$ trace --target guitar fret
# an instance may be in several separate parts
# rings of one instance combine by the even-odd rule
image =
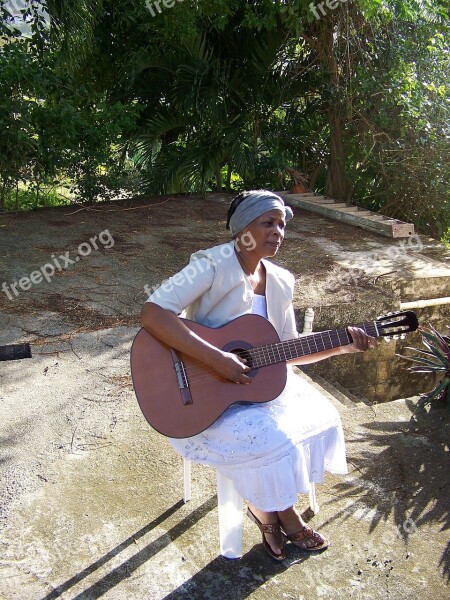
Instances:
[[[295,338],[282,342],[262,346],[249,350],[252,360],[253,368],[258,368],[274,364],[291,360],[303,356],[346,345],[352,343],[351,338],[345,327],[340,329],[329,330]],[[364,330],[367,334],[376,337],[379,335],[375,323],[373,322],[357,326]]]
[[[271,346],[272,356],[272,360],[273,362],[277,362],[276,349],[276,344],[275,344]]]
[[[333,346],[331,335],[331,331],[326,332],[328,333],[329,342],[331,346],[332,348]]]
[[[277,361],[276,362],[275,348],[276,344],[274,344],[270,346],[271,356],[269,357],[270,363],[276,363]]]
[[[340,329],[336,331],[338,332],[338,338],[340,345],[346,345],[350,343],[351,343],[350,338],[348,334],[346,329]]]
[[[277,344],[276,348],[278,355],[279,362],[280,361],[285,361],[285,356],[282,356],[281,352],[282,348],[282,344]]]
[[[290,350],[290,357],[288,358],[292,359],[296,357],[297,356],[296,351],[296,347],[295,340],[290,340],[289,346]]]
[[[318,344],[318,340],[319,336],[318,335],[314,335],[316,336],[313,336],[312,340],[314,352],[320,352],[320,348]]]
[[[319,339],[320,349],[318,348],[319,351],[322,351],[327,348],[326,347],[323,337],[323,335],[322,335],[315,337],[315,340]],[[316,347],[318,347],[317,340],[316,342]]]

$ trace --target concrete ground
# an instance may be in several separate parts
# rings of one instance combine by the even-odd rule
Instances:
[[[314,557],[289,546],[287,559],[280,564],[272,561],[262,548],[258,530],[248,519],[244,523],[244,557],[233,562],[218,556],[217,505],[213,470],[199,465],[193,467],[193,500],[182,504],[182,463],[164,438],[150,428],[140,412],[132,390],[129,369],[130,344],[138,328],[138,311],[145,297],[144,284],[155,285],[185,262],[189,251],[223,241],[223,204],[219,198],[214,206],[179,199],[180,214],[169,228],[169,201],[157,199],[137,206],[123,206],[109,210],[75,212],[74,207],[0,217],[2,278],[8,285],[52,262],[56,273],[27,288],[0,294],[0,344],[30,341],[33,359],[0,363],[0,600],[96,599],[118,600],[279,598],[296,600],[322,598],[406,599],[420,594],[421,598],[448,599],[450,573],[449,524],[449,415],[442,409],[422,415],[411,427],[415,398],[368,406],[365,402],[353,403],[335,393],[332,400],[339,408],[346,433],[349,474],[345,477],[329,475],[317,489],[321,510],[309,523],[333,540],[329,550]],[[282,262],[296,261],[301,232],[308,248],[326,227],[335,243],[347,244],[353,228],[299,212],[300,217]],[[363,301],[376,292],[370,284],[355,286],[344,283],[333,290],[340,303]],[[372,253],[393,243],[365,231],[358,236]],[[311,253],[303,259],[303,269],[313,274],[318,254]],[[314,291],[317,302],[328,302],[323,278]],[[54,260],[68,252],[73,262],[60,271]],[[115,242],[111,247],[105,232],[95,249],[91,240],[107,229]],[[307,508],[307,497],[299,498],[299,508]],[[329,264],[330,271],[343,268],[341,264]]]

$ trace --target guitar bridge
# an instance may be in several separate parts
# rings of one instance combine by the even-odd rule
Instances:
[[[189,389],[189,385],[186,371],[183,363],[181,359],[175,350],[171,348],[170,351],[171,351],[174,367],[183,405],[193,404],[193,400]]]
[[[189,387],[189,386],[184,365],[182,362],[176,362],[174,365],[179,387],[182,389]]]

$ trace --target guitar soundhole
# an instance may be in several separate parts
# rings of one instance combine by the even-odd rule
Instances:
[[[239,349],[235,351],[233,351],[247,366],[251,367],[251,371],[250,371],[245,374],[251,377],[255,377],[258,371],[258,368],[254,368],[252,355],[251,354],[248,350],[244,349]]]
[[[252,357],[248,350],[242,349],[240,349],[234,352],[247,366],[253,367]]]
[[[238,342],[234,341],[226,345],[223,349],[224,351],[232,353],[236,355],[248,366],[252,369],[252,370],[246,374],[251,377],[254,377],[258,371],[258,368],[254,368],[253,362],[253,358],[251,352],[253,348],[251,345],[243,341]]]

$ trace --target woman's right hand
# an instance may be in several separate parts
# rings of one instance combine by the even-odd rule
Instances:
[[[236,383],[248,384],[253,380],[244,373],[251,370],[237,355],[223,351],[204,340],[186,326],[177,315],[151,302],[147,302],[141,312],[141,324],[149,333],[169,346],[181,351],[209,366],[226,379]]]
[[[235,383],[244,384],[248,384],[252,382],[252,378],[245,374],[252,369],[244,363],[236,354],[220,351],[219,351],[211,365],[212,368],[223,377]]]

